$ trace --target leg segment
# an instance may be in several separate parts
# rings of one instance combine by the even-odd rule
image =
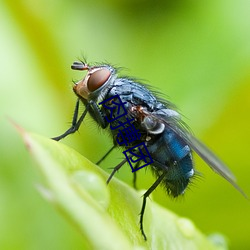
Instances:
[[[112,147],[100,160],[95,164],[98,165],[110,154],[115,147],[115,145],[113,146]]]
[[[77,122],[78,117],[79,107],[79,99],[78,99],[75,107],[74,114],[71,127],[64,133],[62,135],[52,138],[54,140],[58,141],[62,139],[70,134],[71,134],[77,131],[79,128],[81,124],[89,109],[89,105],[87,105],[85,110],[82,114],[78,121]]]
[[[90,100],[89,103],[90,107],[89,112],[94,115],[96,121],[103,129],[107,127],[108,123],[106,119],[105,120],[104,115],[97,104],[92,100]]]
[[[144,193],[143,197],[143,201],[141,210],[140,215],[140,229],[142,234],[144,238],[144,240],[147,240],[147,238],[144,231],[143,226],[143,220],[146,204],[146,200],[148,196],[152,193],[161,182],[165,176],[166,174],[167,173],[163,173],[162,175],[158,177],[158,178],[148,190]]]
[[[137,175],[135,170],[133,173],[133,185],[134,189],[137,189],[136,185]],[[142,161],[140,161],[136,163],[135,168],[136,170],[138,168],[141,162]]]
[[[108,185],[114,175],[127,161],[126,157],[125,159],[114,168],[107,181],[107,183]]]

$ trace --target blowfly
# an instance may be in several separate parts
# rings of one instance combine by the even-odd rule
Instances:
[[[143,228],[143,219],[147,198],[159,184],[162,184],[168,194],[173,197],[176,197],[183,194],[195,174],[192,151],[196,152],[211,168],[234,186],[239,191],[244,195],[244,193],[236,183],[234,175],[232,173],[220,159],[190,133],[173,104],[160,98],[146,85],[139,82],[132,78],[118,76],[118,70],[109,64],[95,65],[91,66],[84,62],[74,62],[71,67],[74,70],[80,70],[88,72],[85,77],[73,86],[73,90],[77,97],[75,109],[71,127],[63,134],[52,139],[58,141],[78,130],[87,113],[89,113],[96,123],[103,129],[107,129],[113,138],[114,145],[99,162],[105,158],[115,147],[120,146],[124,148],[128,154],[121,163],[114,168],[107,182],[108,183],[116,172],[128,161],[129,157],[136,164],[134,169],[138,169],[150,155],[151,161],[149,166],[156,178],[156,180],[148,190],[144,193],[140,216],[140,229],[145,240],[146,240],[146,235]],[[137,132],[133,139],[126,134],[128,128],[123,124],[129,124],[132,129]],[[115,109],[119,109],[118,100],[122,105],[127,116],[121,116],[119,112],[115,112]],[[83,113],[79,115],[79,106],[81,102],[86,107]],[[121,141],[125,138],[131,138],[122,144]],[[145,156],[148,152],[149,156]]]

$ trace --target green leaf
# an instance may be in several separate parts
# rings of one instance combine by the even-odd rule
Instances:
[[[39,168],[44,177],[44,181],[46,186],[40,185],[39,190],[47,200],[53,204],[81,233],[84,239],[85,244],[82,249],[104,249],[113,250],[147,249],[226,249],[225,245],[216,245],[209,241],[206,236],[201,233],[189,219],[179,217],[173,213],[158,205],[150,199],[148,199],[144,220],[144,227],[148,240],[144,241],[139,228],[139,215],[142,201],[141,197],[143,193],[135,190],[115,178],[112,179],[109,185],[106,185],[108,174],[97,166],[75,151],[59,142],[33,134],[24,131],[19,128],[25,143],[30,153],[36,161]]]

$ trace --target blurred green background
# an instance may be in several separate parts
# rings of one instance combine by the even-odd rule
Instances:
[[[0,1],[0,174],[0,249],[81,249],[82,237],[52,206],[42,199],[34,187],[39,181],[39,176],[18,134],[8,120],[8,116],[26,129],[50,137],[59,135],[69,127],[76,99],[72,91],[72,80],[80,79],[83,75],[70,69],[71,63],[82,55],[86,56],[89,62],[107,61],[118,66],[125,66],[124,74],[144,79],[169,97],[179,108],[193,132],[228,164],[237,177],[239,185],[250,195],[249,176],[250,105],[250,0],[170,1],[123,0],[79,1],[39,0],[35,1]],[[209,169],[201,160],[195,157],[197,168],[204,177],[196,179],[184,197],[175,201],[166,196],[161,187],[152,195],[156,201],[182,216],[190,218],[206,235],[217,231],[227,236],[230,243],[230,249],[250,249],[250,203],[229,184]],[[81,127],[80,131],[62,141],[95,162],[111,147],[110,138],[97,128],[89,117]],[[140,170],[139,175],[139,187],[146,189],[154,181],[149,171]],[[119,162],[122,156],[118,149],[101,166],[106,169]],[[132,177],[130,168],[126,166],[116,176],[131,185]]]

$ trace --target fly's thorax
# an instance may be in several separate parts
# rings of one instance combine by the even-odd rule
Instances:
[[[96,100],[101,101],[105,96],[107,91],[107,87],[112,84],[115,80],[117,76],[114,68],[108,65],[104,65],[102,66],[90,67],[86,66],[81,70],[88,70],[88,71],[85,77],[74,85],[73,89],[76,95],[82,99],[89,100]]]

